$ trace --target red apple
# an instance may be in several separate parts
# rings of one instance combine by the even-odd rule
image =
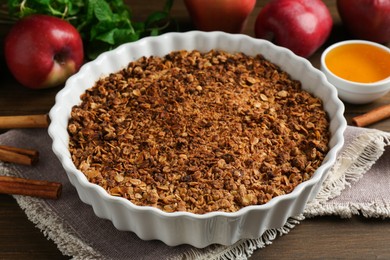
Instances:
[[[223,31],[231,33],[240,33],[243,29],[246,23],[247,18],[255,6],[256,0],[189,0],[185,0],[185,4],[195,26],[198,30],[207,31]]]
[[[279,45],[288,48],[296,54],[303,57],[309,57],[323,44],[328,37],[332,29],[333,21],[330,13],[326,5],[320,0],[271,0],[259,13],[255,23],[255,33],[256,37],[270,40]]]
[[[385,43],[390,42],[390,0],[337,0],[337,6],[340,17],[347,30],[355,37],[380,43]]]
[[[11,29],[5,40],[5,56],[7,65],[14,77],[24,86],[35,89],[54,87],[64,83],[68,77],[75,73],[79,69],[83,62],[84,56],[82,40],[78,31],[69,23],[59,18],[45,15],[32,15],[18,21]]]

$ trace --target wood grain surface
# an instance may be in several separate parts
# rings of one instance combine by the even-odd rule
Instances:
[[[270,246],[254,252],[251,259],[390,259],[390,219],[368,219],[361,216],[357,216],[350,219],[342,219],[336,216],[329,217],[319,217],[305,220],[288,234],[278,238]],[[0,259],[69,259],[69,256],[63,256],[54,243],[46,238],[27,218],[12,196],[6,195],[0,195]],[[24,88],[13,79],[6,67],[3,54],[1,48],[0,57],[0,115],[18,115],[47,113],[54,103],[55,95],[62,87],[37,91]],[[334,42],[351,38],[341,24],[334,1],[325,1],[331,12],[334,20],[334,27],[331,35],[323,47],[314,54],[309,60],[318,68],[321,53],[325,47]],[[154,10],[160,10],[164,2],[160,0],[152,0],[146,1],[126,0],[137,19],[144,19],[146,15]],[[345,115],[349,125],[352,118],[379,106],[390,103],[390,93],[388,95],[370,104],[362,105],[345,104],[346,108]],[[176,0],[173,7],[172,14],[180,25],[182,31],[194,29],[182,0]],[[254,22],[259,11],[266,2],[258,0],[256,6],[249,19],[244,33],[253,36]],[[390,119],[368,126],[390,132]],[[0,40],[2,44],[9,26],[0,25]]]

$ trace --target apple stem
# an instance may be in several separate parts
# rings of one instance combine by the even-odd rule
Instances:
[[[25,7],[26,0],[23,0],[21,4],[20,5],[20,12],[23,13],[24,5]]]
[[[63,13],[62,18],[63,19],[65,19],[66,15],[67,17],[68,11],[68,7],[66,4],[65,9]]]

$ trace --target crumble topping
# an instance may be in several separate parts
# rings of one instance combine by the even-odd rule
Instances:
[[[299,81],[294,80],[277,66],[259,55],[253,57],[242,54],[213,50],[206,53],[195,51],[175,51],[163,57],[143,57],[131,63],[125,68],[99,80],[81,96],[82,102],[72,109],[68,130],[70,136],[69,147],[73,162],[83,172],[90,182],[100,185],[111,195],[124,197],[136,205],[153,206],[167,212],[184,211],[200,214],[215,211],[235,212],[245,206],[264,204],[276,196],[289,193],[300,183],[309,179],[322,162],[328,150],[329,134],[329,120],[320,100],[302,89]]]

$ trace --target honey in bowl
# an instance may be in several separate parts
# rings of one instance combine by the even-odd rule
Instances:
[[[378,47],[361,43],[352,43],[350,44],[342,45],[335,48],[326,55],[325,60],[326,65],[331,72],[337,76],[346,80],[362,83],[371,83],[383,80],[390,77],[390,52]]]

